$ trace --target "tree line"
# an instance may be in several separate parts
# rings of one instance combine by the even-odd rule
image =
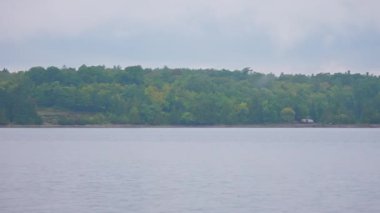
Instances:
[[[187,69],[171,69],[167,67],[152,69],[139,66],[120,67],[90,66],[83,65],[77,69],[64,67],[33,67],[26,71],[11,73],[6,70],[0,71],[0,124],[41,124],[45,123],[60,124],[123,124],[176,125],[234,125],[257,124],[296,123],[304,119],[311,119],[315,122],[325,124],[380,124],[380,77],[367,74],[335,73],[322,73],[313,75],[295,74],[283,74],[279,75],[258,73],[246,68],[241,70]]]

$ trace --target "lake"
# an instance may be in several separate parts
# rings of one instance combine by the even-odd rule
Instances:
[[[26,128],[0,128],[0,212],[5,213],[76,213],[92,213],[96,212],[119,213],[123,212],[144,213],[186,213],[190,212],[215,213],[278,213],[312,213],[317,212],[356,213],[360,212],[371,213],[380,213],[380,129],[351,128],[165,128]]]

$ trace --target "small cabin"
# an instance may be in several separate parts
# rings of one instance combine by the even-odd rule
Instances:
[[[314,123],[314,120],[309,118],[303,118],[302,120],[301,118],[301,123],[306,123],[311,124],[309,123]]]

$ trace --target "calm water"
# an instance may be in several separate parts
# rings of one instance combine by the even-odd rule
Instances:
[[[155,128],[153,129],[0,129],[0,212],[5,213],[52,213],[131,212],[135,213],[158,212],[169,213],[206,212],[221,213],[260,212],[304,213],[325,212],[348,213],[380,213],[380,129],[211,129],[187,129]]]

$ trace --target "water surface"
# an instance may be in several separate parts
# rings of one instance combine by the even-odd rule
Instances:
[[[61,129],[0,129],[0,212],[57,213],[78,212],[82,213],[105,212],[134,212],[138,213],[159,212],[172,213],[185,212],[246,213],[259,212],[309,213],[313,212],[380,213],[380,129],[319,129],[213,128],[198,129],[194,128],[81,129]]]

